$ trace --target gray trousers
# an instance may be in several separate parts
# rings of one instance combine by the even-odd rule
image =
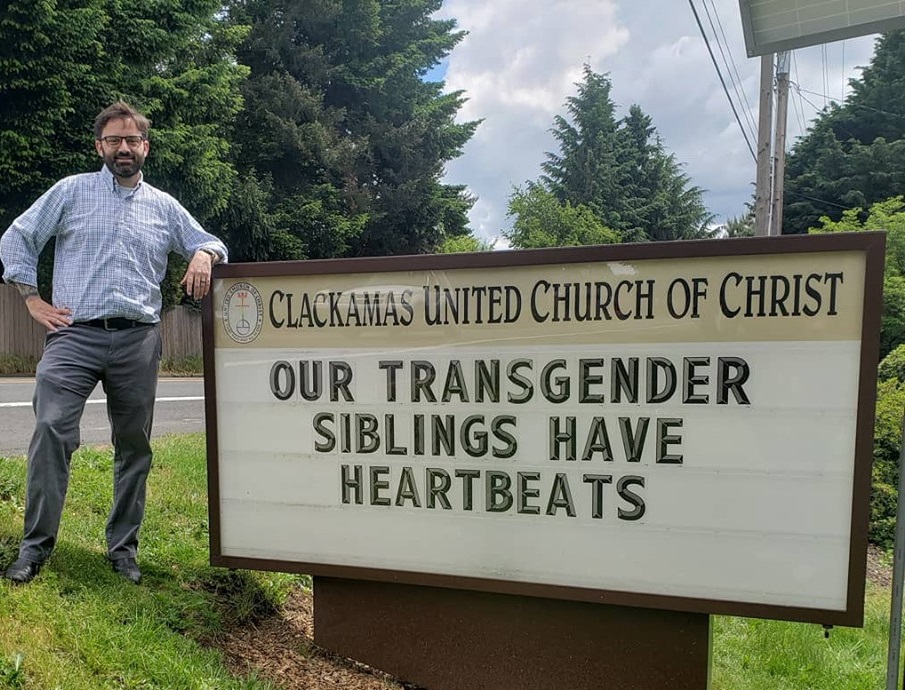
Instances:
[[[105,392],[114,448],[113,469],[113,503],[106,526],[107,555],[112,560],[136,557],[139,529],[144,515],[147,477],[152,461],[150,438],[161,348],[159,327],[150,325],[114,331],[78,324],[47,334],[44,354],[37,368],[35,393],[33,403],[36,420],[35,430],[29,447],[24,532],[19,556],[42,563],[50,555],[55,545],[68,485],[71,456],[80,444],[80,421],[87,399],[100,381]]]

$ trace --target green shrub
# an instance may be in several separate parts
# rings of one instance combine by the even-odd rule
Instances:
[[[895,523],[902,419],[905,408],[905,385],[897,378],[889,378],[881,381],[878,386],[873,460],[870,535],[871,541],[886,548],[892,545]]]
[[[10,354],[0,354],[0,375],[32,374],[36,371],[37,361],[34,357],[29,357]]]
[[[816,234],[874,230],[887,232],[884,277],[883,304],[880,339],[880,353],[883,358],[905,339],[905,197],[899,196],[872,204],[866,218],[861,207],[844,210],[841,220],[833,221],[826,217],[821,218],[819,227],[810,229],[809,233]]]
[[[869,535],[869,541],[885,549],[890,549],[894,546],[897,502],[897,492],[895,487],[881,482],[874,481],[871,494],[871,513]]]
[[[187,356],[185,357],[175,357],[165,358],[161,361],[160,368],[161,375],[178,377],[181,376],[188,377],[201,376],[203,373],[203,358],[200,356]]]
[[[879,380],[883,381],[894,378],[901,382],[905,382],[905,343],[894,348],[880,363],[878,373]]]

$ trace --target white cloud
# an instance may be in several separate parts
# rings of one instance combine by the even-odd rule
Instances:
[[[470,32],[450,57],[446,78],[448,90],[464,90],[469,100],[461,112],[462,119],[485,119],[472,141],[467,145],[464,156],[448,165],[448,179],[466,183],[480,199],[471,213],[472,227],[483,237],[495,237],[507,223],[505,218],[506,202],[513,186],[536,177],[545,152],[555,147],[549,131],[553,119],[581,76],[582,65],[587,62],[596,70],[604,69],[603,59],[616,54],[629,42],[629,32],[616,18],[618,6],[614,0],[591,2],[584,0],[494,0],[490,3],[476,0],[446,0],[442,15],[456,18],[460,27]]]
[[[462,156],[448,165],[447,180],[467,186],[480,199],[470,214],[472,228],[483,238],[494,238],[507,226],[506,205],[513,186],[538,177],[546,152],[557,150],[550,129],[555,115],[564,113],[563,103],[572,93],[586,63],[595,71],[609,74],[613,84],[613,98],[623,114],[633,102],[649,114],[668,148],[674,152],[695,184],[707,190],[704,201],[719,220],[742,213],[753,193],[754,163],[688,4],[671,0],[446,0],[439,16],[456,18],[459,27],[470,33],[450,56],[445,78],[447,90],[463,90],[469,100],[460,113],[461,120],[484,119]],[[857,74],[854,67],[869,62],[873,39],[865,38],[796,51],[790,78],[804,89],[841,98],[846,80]],[[736,0],[707,0],[715,27],[727,40],[721,48],[715,43],[702,0],[695,0],[718,60],[732,57],[744,98],[735,98],[743,124],[756,127],[760,60],[746,58]],[[823,108],[824,98],[792,90],[788,120],[790,145],[802,131],[801,123],[814,117],[814,106]]]

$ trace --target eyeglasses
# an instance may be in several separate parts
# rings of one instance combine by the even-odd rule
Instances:
[[[105,136],[100,139],[108,146],[112,148],[118,148],[124,139],[130,148],[138,148],[145,139],[143,136],[136,136]]]

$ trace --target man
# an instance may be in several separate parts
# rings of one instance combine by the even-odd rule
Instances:
[[[34,404],[36,427],[29,447],[24,534],[17,560],[6,570],[5,577],[21,585],[34,579],[54,548],[68,484],[71,455],[80,444],[79,425],[85,402],[100,380],[106,394],[114,448],[114,497],[106,528],[107,554],[114,571],[138,585],[142,575],[136,561],[139,529],[144,515],[146,481],[152,458],[150,436],[161,346],[160,329],[161,291],[169,251],[181,253],[190,263],[181,283],[195,300],[208,293],[212,265],[228,259],[224,243],[205,231],[175,199],[144,182],[141,170],[149,151],[149,120],[125,103],[119,101],[102,111],[95,120],[95,149],[105,164],[99,172],[71,176],[59,181],[18,218],[0,239],[0,257],[5,267],[4,280],[18,288],[32,317],[48,329],[44,354],[37,368]],[[56,238],[52,305],[44,301],[36,291],[38,254],[51,236]]]

